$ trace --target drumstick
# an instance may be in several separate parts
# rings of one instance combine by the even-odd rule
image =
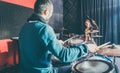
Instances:
[[[96,48],[99,49],[111,43],[109,42],[106,43],[101,45]]]

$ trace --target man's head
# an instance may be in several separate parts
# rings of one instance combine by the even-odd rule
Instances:
[[[35,14],[42,15],[40,16],[45,17],[43,18],[47,21],[49,21],[50,17],[52,16],[53,10],[53,5],[51,1],[52,0],[37,0],[34,6],[34,10]]]

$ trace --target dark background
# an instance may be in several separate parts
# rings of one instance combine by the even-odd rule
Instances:
[[[84,33],[85,25],[84,27],[84,22],[87,15],[91,18],[94,19],[99,27],[100,31],[101,32],[97,34],[104,36],[102,37],[104,38],[98,38],[98,39],[97,43],[100,44],[110,41],[112,42],[110,43],[120,44],[120,30],[119,32],[120,26],[120,0],[64,0],[63,3],[64,3],[63,6],[64,14],[63,12],[64,20],[64,27],[70,30],[67,32],[82,34]]]
[[[33,11],[32,9],[24,7],[17,5],[12,4],[3,2],[0,2],[0,39],[4,39],[18,36],[18,34],[22,26],[26,21],[26,19],[30,16]]]
[[[24,7],[19,5],[8,3],[0,1],[0,39],[5,39],[13,37],[17,37],[19,33],[21,28],[26,21],[33,12],[33,9],[31,8]],[[51,18],[49,23],[55,30],[59,28],[59,29],[62,28],[63,24],[63,4],[62,0],[52,0],[54,5],[54,12],[52,18]],[[57,32],[60,32],[60,30],[57,30]]]

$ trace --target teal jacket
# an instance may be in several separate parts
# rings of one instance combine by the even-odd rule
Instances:
[[[56,56],[61,62],[71,62],[80,58],[83,56],[87,55],[88,51],[87,46],[82,44],[81,44],[78,46],[70,48],[66,48],[59,43],[53,30],[49,25],[41,21],[35,20],[37,21],[30,21],[26,23],[25,24],[22,28],[19,35],[19,39],[20,53],[20,73],[57,73],[57,69],[53,68],[51,64],[51,60],[52,54]]]

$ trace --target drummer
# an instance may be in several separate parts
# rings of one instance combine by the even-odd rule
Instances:
[[[96,52],[103,55],[116,56],[120,56],[120,46],[114,44],[112,45],[108,45],[104,47],[103,47],[99,50]]]
[[[61,43],[59,43],[58,39],[56,37],[52,27],[49,24],[48,26],[48,22],[51,16],[52,16],[53,10],[53,5],[51,1],[52,0],[36,0],[36,2],[34,6],[34,13],[28,20],[22,28],[19,34],[19,42],[20,56],[19,73],[70,73],[68,67],[63,68],[59,67],[60,68],[54,68],[51,63],[52,57],[52,55],[54,55],[62,62],[68,63],[69,62],[74,62],[72,61],[77,60],[84,56],[86,56],[88,53],[88,51],[92,52],[96,52],[97,49],[96,48],[97,46],[93,44],[86,44],[88,45],[80,44],[73,47],[68,48],[64,47]]]

